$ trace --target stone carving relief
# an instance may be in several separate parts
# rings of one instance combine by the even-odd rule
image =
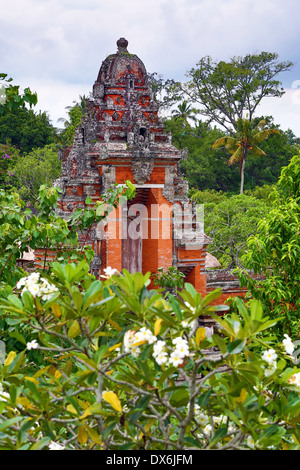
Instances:
[[[115,167],[114,167],[110,165],[103,165],[102,168],[103,174],[102,172],[103,186],[103,190],[106,191],[114,184],[116,180]]]
[[[133,159],[132,162],[132,170],[134,177],[135,182],[138,184],[143,184],[149,179],[154,167],[154,159],[146,160],[142,158],[143,159]]]
[[[173,166],[167,166],[165,170],[165,185],[162,191],[162,194],[168,201],[173,202],[174,198],[174,179],[176,176],[176,168]]]

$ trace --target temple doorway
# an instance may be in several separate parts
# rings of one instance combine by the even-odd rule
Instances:
[[[139,215],[135,216],[128,216],[124,210],[122,221],[124,229],[122,243],[122,269],[126,269],[131,273],[142,272],[142,225]]]

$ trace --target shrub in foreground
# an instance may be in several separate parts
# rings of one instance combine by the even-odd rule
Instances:
[[[230,313],[221,306],[213,308],[210,303],[220,295],[218,290],[203,298],[187,283],[177,296],[164,297],[160,290],[149,290],[149,274],[107,271],[107,278],[96,280],[88,273],[89,265],[83,261],[78,264],[54,263],[50,274],[36,272],[19,281],[15,289],[2,289],[0,301],[0,311],[8,326],[6,332],[19,341],[19,351],[9,350],[0,369],[0,449],[25,450],[52,449],[134,450],[229,449],[299,449],[300,371],[296,366],[294,346],[290,338],[270,336],[276,320],[264,317],[260,302],[251,301],[248,306],[238,300],[239,313]],[[202,315],[213,315],[219,329],[208,339],[204,328],[199,327],[197,318]]]

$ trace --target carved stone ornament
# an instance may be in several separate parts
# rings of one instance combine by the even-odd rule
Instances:
[[[154,167],[154,159],[149,160],[141,159],[134,159],[132,162],[132,170],[136,184],[143,184],[149,179]]]

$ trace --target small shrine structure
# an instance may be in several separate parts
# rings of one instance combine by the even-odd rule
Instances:
[[[157,272],[158,268],[176,266],[185,276],[186,282],[190,282],[201,294],[206,295],[206,274],[205,270],[206,248],[211,241],[203,232],[203,221],[188,197],[188,182],[180,176],[180,161],[186,158],[186,151],[179,150],[172,144],[171,135],[165,131],[163,122],[158,115],[158,104],[153,100],[152,91],[145,66],[139,57],[127,51],[128,41],[121,37],[117,42],[117,51],[103,61],[93,88],[92,96],[86,100],[86,113],[76,132],[73,145],[63,156],[61,177],[57,183],[62,189],[58,211],[63,218],[79,207],[84,207],[87,196],[96,202],[113,185],[122,185],[129,179],[136,187],[136,195],[112,213],[106,223],[94,227],[85,243],[90,244],[95,254],[90,269],[98,278],[108,266],[121,271],[125,268],[130,272]],[[84,236],[78,241],[83,242]]]

